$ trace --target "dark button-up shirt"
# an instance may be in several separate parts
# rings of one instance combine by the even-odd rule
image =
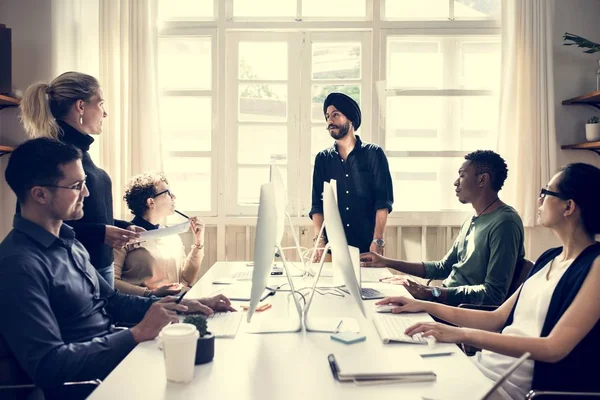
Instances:
[[[370,245],[373,239],[376,212],[380,209],[386,209],[391,213],[393,204],[393,187],[388,162],[383,149],[373,143],[364,143],[357,134],[355,147],[348,155],[344,162],[335,144],[329,148],[318,153],[316,157],[313,177],[311,219],[314,214],[323,214],[323,183],[335,179],[337,183],[337,195],[338,205],[348,244],[359,248],[361,252],[369,251]]]
[[[120,294],[111,288],[97,273],[90,262],[88,253],[80,242],[76,240],[73,229],[63,223],[58,238],[38,225],[16,214],[14,220],[13,229],[0,244],[0,333],[21,366],[39,387],[55,387],[66,381],[78,381],[105,377],[135,346],[133,335],[127,330],[115,332],[111,329],[113,321],[133,323],[139,322],[155,299]]]

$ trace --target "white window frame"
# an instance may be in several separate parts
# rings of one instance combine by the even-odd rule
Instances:
[[[299,52],[300,35],[296,32],[227,32],[227,94],[226,99],[227,103],[226,130],[228,155],[226,169],[227,173],[226,177],[228,184],[226,188],[228,215],[238,215],[245,216],[256,215],[258,211],[258,205],[248,204],[244,205],[238,204],[238,164],[237,159],[238,145],[238,92],[239,82],[238,75],[239,59],[238,55],[239,43],[244,41],[261,42],[288,42],[288,76],[287,81],[265,80],[257,80],[248,82],[281,84],[283,82],[287,83],[287,122],[259,122],[239,121],[245,125],[287,125],[287,182],[297,182],[298,161],[299,113],[299,96],[290,95],[292,93],[300,93],[299,80],[293,78],[300,75],[298,63],[294,62],[296,56]],[[288,212],[293,212],[290,208],[292,204],[291,200],[296,197],[297,185],[288,185]],[[265,167],[262,163],[256,167]]]
[[[308,217],[311,207],[312,175],[310,166],[314,163],[311,152],[312,128],[320,124],[312,121],[311,111],[313,84],[328,85],[360,84],[361,89],[361,106],[362,121],[358,133],[363,141],[372,141],[372,104],[373,100],[372,69],[371,31],[363,31],[329,32],[319,31],[307,31],[305,35],[302,57],[302,79],[301,89],[302,127],[300,137],[301,142],[300,153],[300,167],[299,186],[307,189],[299,191],[301,195],[298,200],[300,204],[295,216],[302,217]],[[361,43],[361,75],[359,79],[336,80],[312,80],[312,46],[313,42],[325,43],[356,42]],[[325,130],[325,121],[324,117],[321,123],[324,135],[328,134]],[[330,139],[332,145],[334,140]]]
[[[218,144],[219,119],[218,100],[217,96],[218,90],[217,68],[218,64],[217,49],[217,29],[163,28],[159,34],[159,39],[164,38],[189,38],[208,37],[211,41],[211,73],[212,81],[210,90],[160,90],[160,97],[177,96],[204,97],[211,97],[211,150],[207,151],[198,151],[194,150],[184,151],[163,151],[164,158],[172,157],[211,158],[211,186],[214,187],[214,183],[217,179],[218,161],[215,154]],[[218,216],[217,204],[218,200],[217,191],[211,190],[211,206],[209,211],[189,210],[184,211],[193,212],[199,216]]]
[[[328,16],[326,17],[310,17],[302,15],[302,2],[305,0],[296,0],[296,13],[294,16],[280,17],[234,17],[233,14],[234,0],[223,0],[228,4],[226,8],[226,19],[231,22],[247,22],[251,23],[256,22],[269,22],[274,23],[280,22],[285,24],[303,22],[325,22],[334,21],[346,24],[349,22],[356,22],[373,21],[373,3],[380,0],[365,0],[365,17],[339,17],[335,19]]]

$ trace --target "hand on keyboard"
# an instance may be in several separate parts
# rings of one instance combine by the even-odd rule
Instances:
[[[375,303],[377,305],[393,305],[398,306],[395,313],[410,313],[425,312],[426,310],[427,303],[423,301],[412,299],[402,296],[396,296],[392,297],[385,297],[384,299],[380,300]]]
[[[433,340],[436,342],[453,343],[461,343],[465,341],[465,329],[463,328],[457,327],[435,322],[423,322],[421,323],[417,323],[407,328],[405,333],[409,336],[422,335],[423,338],[428,341]]]

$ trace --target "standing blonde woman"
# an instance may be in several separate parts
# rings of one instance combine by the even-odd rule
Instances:
[[[114,283],[113,252],[111,247],[120,248],[139,235],[137,232],[143,229],[113,218],[112,189],[111,179],[105,171],[94,164],[88,151],[95,139],[90,135],[100,135],[102,131],[102,123],[107,114],[104,108],[103,92],[97,79],[89,75],[76,72],[66,72],[54,79],[50,84],[38,83],[31,85],[26,91],[20,106],[25,131],[33,138],[42,137],[52,138],[73,145],[81,150],[83,154],[82,164],[86,175],[86,184],[91,195],[84,200],[84,216],[78,221],[65,221],[74,228],[78,239],[85,247],[89,253],[91,263],[112,287]],[[72,190],[58,187],[53,190]]]

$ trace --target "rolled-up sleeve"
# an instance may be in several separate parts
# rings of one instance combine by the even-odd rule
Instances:
[[[314,169],[313,173],[312,190],[312,197],[311,208],[309,216],[312,220],[313,214],[323,214],[323,197],[322,199],[324,183],[325,180],[322,173],[322,158],[321,154],[317,154],[315,161]]]
[[[376,152],[376,156],[373,169],[375,181],[375,207],[377,210],[382,209],[388,209],[389,214],[392,212],[394,199],[393,192],[393,184],[387,158],[382,148],[378,148]]]
[[[85,341],[73,343],[64,343],[59,325],[51,304],[51,283],[36,259],[24,256],[13,256],[3,260],[4,265],[0,270],[0,307],[4,323],[0,325],[0,332],[21,366],[39,387],[55,387],[64,382],[100,378],[105,378],[136,345],[131,331],[122,331]]]

